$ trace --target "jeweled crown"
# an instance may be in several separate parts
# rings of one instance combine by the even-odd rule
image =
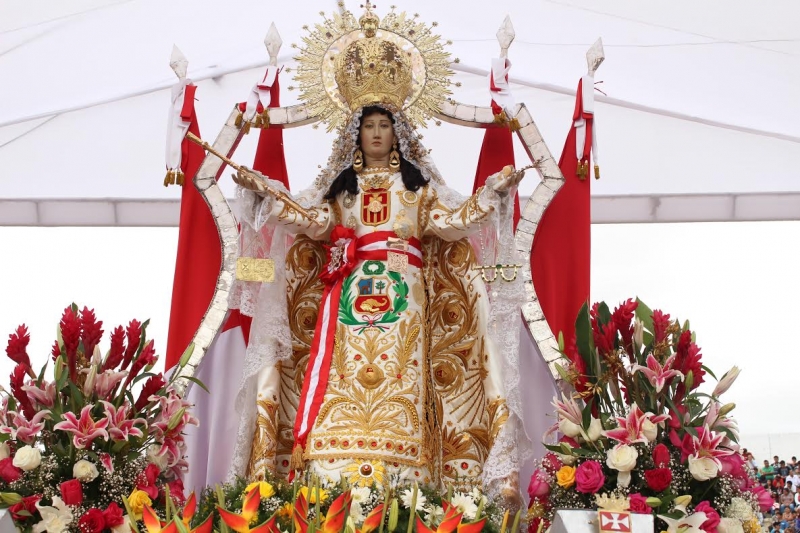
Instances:
[[[352,112],[362,107],[380,103],[390,104],[402,109],[406,100],[412,93],[412,73],[409,54],[394,43],[376,36],[380,22],[379,18],[368,8],[366,13],[358,20],[366,38],[353,41],[336,59],[335,79],[341,94]]]

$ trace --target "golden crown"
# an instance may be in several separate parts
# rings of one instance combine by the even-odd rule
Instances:
[[[349,45],[344,52],[337,57],[335,78],[341,95],[347,103],[352,112],[364,106],[382,103],[391,104],[401,110],[412,91],[412,75],[408,54],[393,43],[373,36],[362,40],[358,40]]]
[[[425,120],[438,111],[442,102],[450,93],[450,56],[443,48],[440,38],[431,32],[430,28],[404,13],[389,12],[382,20],[373,12],[371,4],[367,2],[364,13],[357,21],[351,12],[336,13],[309,32],[297,57],[298,65],[295,79],[300,85],[300,98],[306,105],[309,113],[328,123],[329,130],[345,123],[353,112],[367,105],[388,104],[404,111],[409,121],[416,125],[424,125]]]

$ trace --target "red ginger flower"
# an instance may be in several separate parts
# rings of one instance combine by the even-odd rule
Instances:
[[[19,365],[23,365],[27,373],[33,378],[37,378],[32,369],[29,357],[26,350],[30,340],[27,328],[24,324],[19,326],[15,332],[9,335],[9,339],[6,351],[7,357]]]
[[[702,365],[700,349],[691,339],[692,335],[691,331],[687,330],[681,333],[676,350],[676,361],[674,366],[686,376],[691,372],[693,377],[692,384],[692,390],[696,389],[698,386],[704,382],[705,371],[702,369]],[[685,385],[681,384],[678,391],[678,395],[682,398],[685,391]]]
[[[56,340],[51,350],[51,356],[54,362],[61,354],[61,349],[57,340]]]
[[[10,387],[12,394],[17,401],[24,415],[29,419],[33,417],[36,412],[24,388],[25,386],[25,379],[27,376],[26,368],[22,364],[18,364],[14,369],[10,377]]]
[[[142,324],[138,321],[134,319],[129,324],[126,331],[127,341],[127,348],[124,355],[121,368],[123,370],[128,367],[137,351],[141,340],[142,328]]]
[[[638,302],[634,302],[631,298],[617,306],[612,315],[612,321],[622,337],[623,347],[631,358],[633,354],[633,347],[632,342],[634,331],[633,321],[635,312],[638,306]]]
[[[125,331],[122,326],[119,326],[112,331],[110,342],[110,348],[108,356],[102,367],[103,370],[109,370],[117,367],[123,360],[125,353]]]
[[[134,410],[138,412],[145,408],[150,402],[150,398],[163,388],[167,383],[161,374],[154,376],[150,377],[143,387],[134,405]]]
[[[125,389],[144,367],[154,364],[159,359],[155,354],[154,340],[151,340],[146,344],[141,353],[132,364],[130,371],[123,385],[123,389]]]
[[[99,342],[103,334],[102,325],[102,321],[97,321],[94,311],[84,307],[80,314],[81,332],[81,338],[87,358],[92,356],[95,347]]]
[[[73,312],[72,307],[67,307],[62,316],[60,324],[60,329],[68,364],[70,378],[73,382],[77,380],[77,349],[80,341],[81,331],[81,325],[77,315]]]
[[[652,316],[654,328],[654,340],[655,344],[663,342],[666,338],[667,330],[670,324],[670,314],[665,314],[659,310],[654,310]]]

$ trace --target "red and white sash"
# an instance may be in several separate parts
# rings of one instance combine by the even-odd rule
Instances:
[[[293,431],[296,447],[301,445],[304,450],[308,434],[319,412],[326,391],[331,362],[343,281],[352,271],[358,262],[364,260],[387,260],[389,252],[407,255],[409,264],[422,269],[421,242],[415,238],[408,239],[404,250],[393,247],[390,239],[397,239],[396,233],[389,231],[377,231],[358,238],[352,229],[337,225],[331,233],[331,245],[326,245],[328,262],[323,267],[320,277],[325,284],[306,373],[302,389]]]

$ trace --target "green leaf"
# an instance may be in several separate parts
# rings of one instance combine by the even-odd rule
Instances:
[[[557,363],[556,362],[555,367],[558,373],[562,380],[567,381],[568,381],[568,373],[565,367]]]
[[[701,365],[701,368],[714,378],[715,380],[719,381],[719,380],[716,376],[711,369],[704,365]]]
[[[609,307],[604,301],[599,303],[598,310],[598,323],[603,325],[607,324],[611,322],[612,316]]]
[[[564,353],[565,347],[563,332],[559,330],[557,340],[558,344],[558,348],[561,353]]]
[[[636,301],[638,305],[635,311],[636,317],[642,322],[644,326],[651,334],[654,330],[654,326],[652,317],[653,311],[637,297]],[[645,341],[645,345],[650,344]],[[652,337],[651,340],[652,343]]]
[[[696,428],[691,426],[685,426],[684,428],[686,432],[693,436],[694,437],[699,438],[699,436]]]
[[[586,404],[582,411],[582,425],[584,430],[588,430],[591,422],[591,412],[594,399],[592,398]]]
[[[186,379],[193,383],[198,385],[199,386],[205,391],[210,394],[210,392],[208,388],[202,383],[202,381],[195,377],[191,376],[179,376],[179,380],[181,378]]]
[[[592,333],[588,303],[584,303],[579,312],[575,325],[577,346],[579,353],[585,361],[590,360],[594,350]]]
[[[686,390],[692,390],[693,380],[694,380],[693,371],[690,370],[685,377],[684,382]]]

